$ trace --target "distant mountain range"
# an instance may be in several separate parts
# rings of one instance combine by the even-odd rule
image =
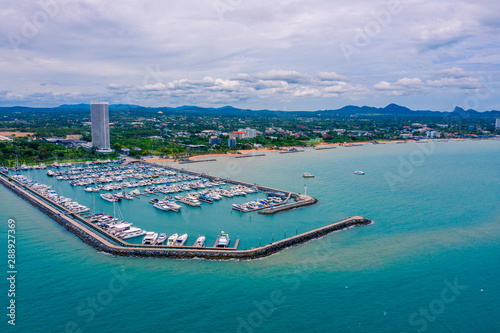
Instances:
[[[442,111],[418,110],[412,110],[406,107],[395,104],[390,104],[385,107],[380,108],[365,106],[356,106],[350,105],[334,110],[308,111],[297,111],[261,110],[241,109],[230,106],[226,106],[218,108],[205,108],[196,106],[162,107],[145,107],[137,105],[123,104],[116,104],[109,107],[111,112],[116,111],[135,111],[148,113],[161,111],[165,113],[196,113],[203,114],[240,115],[255,115],[276,116],[291,115],[312,116],[310,115],[325,116],[368,115],[373,116],[377,115],[384,116],[420,116],[470,119],[479,118],[493,118],[500,117],[500,111],[493,110],[491,111],[480,112],[471,109],[467,110],[457,107],[452,112]],[[36,112],[37,110],[50,111],[90,112],[90,104],[79,104],[69,105],[65,104],[52,108],[39,108],[18,106],[12,107],[0,107],[0,112],[7,112],[12,111],[17,112],[21,111]]]

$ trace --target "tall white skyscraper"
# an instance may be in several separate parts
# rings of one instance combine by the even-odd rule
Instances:
[[[91,123],[92,145],[100,150],[110,150],[109,121],[108,101],[96,101],[91,103]]]
[[[500,118],[496,118],[495,129],[500,129]]]

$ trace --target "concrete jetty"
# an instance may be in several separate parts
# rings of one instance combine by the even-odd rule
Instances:
[[[98,227],[79,215],[68,211],[63,207],[43,197],[36,192],[4,174],[0,171],[0,183],[53,219],[85,242],[100,251],[119,256],[150,257],[158,257],[183,259],[198,258],[212,260],[251,260],[268,256],[290,247],[298,245],[334,232],[355,226],[371,224],[373,222],[360,216],[351,217],[341,221],[304,233],[259,247],[248,250],[237,250],[238,239],[234,248],[207,248],[185,247],[174,247],[130,244],[106,233]]]
[[[247,154],[249,155],[235,156],[236,159],[243,158],[249,158],[254,157],[267,156],[264,154]]]
[[[299,195],[299,200],[295,202],[283,204],[284,205],[275,206],[271,208],[267,208],[262,210],[258,212],[259,214],[268,215],[272,215],[281,212],[298,208],[313,205],[317,203],[318,201],[317,199],[307,196],[303,195]]]
[[[184,161],[180,161],[179,164],[187,164],[198,163],[207,162],[218,161],[215,159],[208,159],[204,160],[192,160]]]

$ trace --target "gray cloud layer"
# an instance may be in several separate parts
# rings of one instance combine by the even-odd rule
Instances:
[[[114,103],[135,103],[145,105],[170,105],[195,104],[203,106],[235,105],[239,107],[312,110],[337,107],[347,104],[364,104],[378,106],[394,102],[420,109],[452,109],[455,105],[467,106],[474,97],[474,106],[481,110],[498,108],[498,89],[500,30],[498,1],[429,1],[425,0],[391,1],[356,1],[344,2],[320,0],[304,1],[295,0],[267,1],[224,0],[146,1],[41,0],[37,2],[6,0],[0,6],[1,55],[0,60],[0,103],[4,105],[51,105],[86,102],[94,98],[107,99]]]

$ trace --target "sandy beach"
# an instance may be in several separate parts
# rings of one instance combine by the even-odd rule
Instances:
[[[301,146],[292,146],[280,147],[280,150],[274,149],[263,148],[248,150],[237,150],[238,154],[233,153],[223,154],[206,154],[194,155],[186,159],[193,161],[201,158],[220,157],[228,157],[226,156],[234,157],[243,156],[256,153],[271,152],[277,152],[294,148],[299,150],[304,149],[314,149],[320,147],[344,146],[344,147],[348,146],[370,144],[376,144],[393,143],[416,142],[412,140],[377,140],[376,142],[372,141],[358,142],[353,142],[344,144],[342,143],[321,143],[314,146],[309,146],[305,147]],[[146,161],[153,162],[161,162],[159,161],[173,162],[177,159],[164,159],[157,158],[153,159],[149,159]],[[437,140],[443,140],[445,139],[421,139],[417,142],[422,142]],[[462,139],[446,138],[445,140],[464,140]]]

